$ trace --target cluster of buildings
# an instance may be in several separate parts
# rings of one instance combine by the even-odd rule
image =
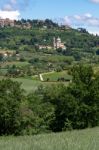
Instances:
[[[2,27],[9,26],[14,27],[15,23],[14,20],[11,20],[7,18],[5,19],[0,18],[0,27]]]
[[[15,20],[11,20],[8,18],[4,19],[0,18],[0,27],[7,27],[5,26],[15,27],[19,28],[30,29],[31,27],[30,23],[26,22],[27,23],[18,24],[17,25]]]

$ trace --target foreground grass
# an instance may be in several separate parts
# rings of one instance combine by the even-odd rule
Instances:
[[[99,150],[99,127],[92,129],[81,130],[79,131],[75,131],[59,133],[53,134],[55,133],[49,134],[39,135],[35,136],[31,136],[15,137],[1,137],[0,140],[0,150]]]

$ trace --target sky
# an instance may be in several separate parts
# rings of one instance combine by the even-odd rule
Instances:
[[[99,34],[99,0],[0,0],[0,18],[6,18],[15,19],[17,20],[22,18],[27,19],[45,19],[47,18],[52,19],[52,20],[61,24],[65,24],[75,28],[81,27],[85,28],[90,32],[96,34],[96,33]]]

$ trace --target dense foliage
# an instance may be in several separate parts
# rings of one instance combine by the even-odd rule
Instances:
[[[73,76],[73,80],[67,88],[64,84],[60,84],[52,86],[45,87],[39,86],[37,91],[34,92],[27,95],[25,93],[21,88],[19,83],[15,82],[12,81],[8,79],[0,81],[0,135],[7,135],[11,134],[18,135],[31,134],[35,134],[45,132],[52,132],[50,131],[57,132],[66,130],[77,129],[82,129],[84,128],[98,126],[99,124],[99,76],[95,77],[92,68],[89,66],[77,66],[72,68],[71,73]]]
[[[5,134],[5,135],[8,134],[16,134],[18,129],[20,125],[20,114],[19,109],[20,111],[20,105],[23,98],[23,93],[22,95],[23,91],[20,88],[20,84],[18,82],[14,82],[10,80],[4,80],[0,81],[0,135]]]

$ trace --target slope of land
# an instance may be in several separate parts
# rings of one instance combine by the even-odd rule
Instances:
[[[47,134],[34,136],[30,136],[16,137],[1,137],[0,140],[0,150],[99,150],[99,127],[96,128],[83,130],[75,131],[68,132]]]
[[[38,28],[37,24],[35,28],[34,25],[31,29],[15,28],[16,27],[11,28],[11,27],[0,28],[0,76],[7,75],[5,76],[18,77],[24,77],[31,76],[44,73],[46,72],[61,71],[67,70],[69,68],[73,65],[81,63],[94,65],[99,64],[99,36],[90,34],[85,30],[83,29],[78,30],[69,28],[69,29],[56,26],[54,27],[48,28],[50,27],[46,28],[39,26]],[[49,78],[52,82],[54,78],[56,80],[57,80],[56,75],[53,76],[55,77],[53,77],[45,76],[43,78],[47,79]],[[57,41],[57,46],[59,43],[60,47],[55,48],[55,43],[53,42]],[[65,49],[61,47],[62,45],[65,46]],[[56,40],[54,41],[54,39],[58,39]]]

